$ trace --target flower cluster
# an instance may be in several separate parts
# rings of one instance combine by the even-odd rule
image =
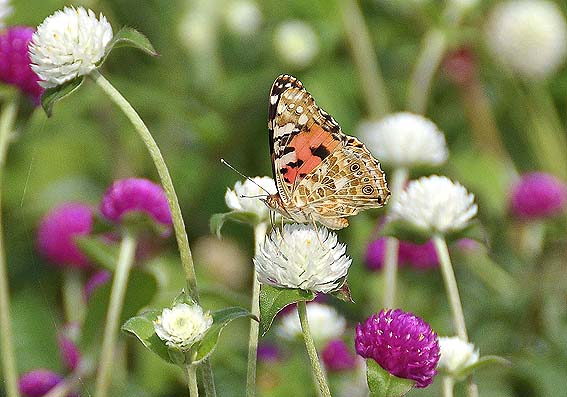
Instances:
[[[521,219],[533,219],[549,217],[557,215],[563,212],[567,204],[567,186],[559,180],[553,176],[542,172],[536,172],[523,175],[521,179],[512,187],[510,195],[510,209],[515,216]]]
[[[475,363],[479,360],[479,352],[472,343],[465,342],[461,338],[454,336],[456,337],[439,337],[440,357],[438,364],[438,368],[447,371],[448,373],[455,374],[461,370]]]
[[[225,201],[227,205],[231,210],[246,213],[254,214],[257,218],[258,222],[265,222],[269,221],[270,209],[257,198],[266,195],[266,191],[272,194],[276,192],[275,182],[272,178],[264,176],[265,177],[255,177],[250,180],[246,180],[243,182],[237,181],[233,189],[227,189],[225,196]]]
[[[204,336],[207,330],[212,326],[213,320],[209,312],[204,312],[200,306],[183,303],[178,303],[171,309],[165,308],[154,322],[154,329],[159,338],[166,342],[167,346],[183,351],[188,351],[194,343],[200,341]]]
[[[429,325],[420,318],[410,313],[405,312],[399,309],[393,310],[389,309],[370,316],[364,324],[360,324],[356,327],[355,344],[357,353],[363,357],[375,360],[381,367],[397,377],[414,380],[418,389],[430,385],[437,373],[436,369],[440,353],[437,335],[431,329]]]
[[[65,7],[62,11],[57,11],[46,19],[38,27],[34,34],[29,48],[32,64],[32,68],[42,81],[38,84],[45,88],[49,88],[58,86],[77,77],[87,75],[93,71],[105,53],[106,46],[111,40],[113,36],[112,28],[106,18],[101,13],[98,19],[93,11],[82,8]]]

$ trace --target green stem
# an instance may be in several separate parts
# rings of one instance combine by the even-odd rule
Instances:
[[[386,90],[386,86],[378,63],[372,43],[370,34],[357,0],[339,0],[338,4],[341,10],[346,35],[352,50],[352,54],[360,76],[361,87],[365,97],[368,108],[369,116],[375,119],[381,118],[390,112],[391,108]]]
[[[110,386],[116,341],[119,329],[119,324],[128,281],[129,273],[134,261],[135,255],[136,241],[134,237],[127,232],[122,241],[117,265],[112,286],[109,305],[103,337],[102,350],[100,358],[96,382],[95,397],[106,397]]]
[[[3,327],[0,331],[0,339],[2,366],[4,377],[5,388],[7,397],[19,397],[19,391],[17,381],[17,371],[11,319],[10,312],[10,303],[8,278],[6,258],[4,250],[1,196],[5,162],[8,147],[17,112],[16,100],[4,103],[0,119],[0,323]]]
[[[442,380],[442,383],[443,397],[453,397],[454,391],[454,379],[450,376],[444,376]]]
[[[250,327],[248,349],[247,377],[246,392],[246,397],[251,397],[255,396],[256,380],[256,373],[259,323],[255,320],[251,318]],[[251,301],[251,313],[258,318],[260,317],[259,300],[260,288],[260,284],[257,278],[255,267],[253,268],[253,289]],[[261,223],[254,227],[255,247],[255,253],[257,254],[264,240],[267,229],[267,223]]]
[[[308,323],[306,305],[306,301],[301,301],[297,303],[298,312],[301,325],[303,331],[303,335],[306,347],[311,363],[313,375],[317,381],[320,393],[322,397],[330,397],[331,395],[330,390],[325,378],[310,331]]]
[[[65,321],[68,323],[82,324],[83,322],[85,311],[85,306],[83,296],[83,287],[81,273],[80,269],[67,269],[63,274],[64,279],[63,290],[63,302],[65,314]]]
[[[385,255],[384,260],[384,275],[383,298],[383,308],[394,308],[395,303],[397,282],[398,261],[399,241],[393,237],[389,237],[386,241]],[[392,196],[389,201],[393,203],[398,200],[409,175],[408,169],[401,167],[395,169],[392,177],[390,189]]]
[[[447,46],[447,38],[445,32],[440,29],[436,28],[429,31],[426,35],[423,41],[417,63],[410,80],[408,95],[408,107],[409,111],[419,114],[425,114],[427,108],[427,104],[432,84],[433,78],[444,56]]]
[[[463,341],[467,342],[468,338],[462,306],[455,277],[446,242],[443,236],[438,235],[434,235],[433,240],[440,263],[440,266],[450,306],[452,312],[453,322],[457,334]]]
[[[190,365],[186,365],[186,369],[188,380],[188,385],[189,393],[190,397],[198,397],[199,395],[198,386],[197,382],[196,369],[197,365],[195,364],[188,364]]]
[[[122,95],[102,76],[98,70],[94,70],[90,75],[96,83],[123,112],[131,122],[146,146],[155,165],[162,185],[166,194],[171,212],[173,224],[181,261],[185,275],[188,292],[196,303],[200,303],[193,261],[184,222],[178,200],[171,177],[166,164],[156,143],[147,127],[136,111]],[[206,396],[211,397],[215,397],[216,393],[212,369],[209,359],[206,359],[201,366],[201,376]]]

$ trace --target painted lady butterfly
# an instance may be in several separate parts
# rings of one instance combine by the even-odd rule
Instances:
[[[316,221],[331,229],[340,229],[348,226],[347,216],[355,215],[362,210],[381,207],[385,204],[390,195],[383,172],[379,163],[358,139],[344,134],[334,118],[317,106],[311,94],[307,92],[299,80],[289,75],[280,75],[272,86],[269,99],[269,116],[268,123],[273,172],[278,192],[263,200],[272,209],[296,222],[305,223]]]

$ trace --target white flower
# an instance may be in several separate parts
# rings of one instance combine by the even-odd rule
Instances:
[[[269,221],[270,209],[257,197],[267,195],[267,192],[273,194],[277,191],[274,180],[272,178],[264,176],[265,177],[256,177],[252,178],[253,182],[247,179],[243,182],[237,181],[233,190],[227,189],[225,196],[225,201],[227,205],[231,210],[235,211],[253,213],[258,217],[259,221]],[[258,185],[262,187],[261,189]]]
[[[104,55],[106,46],[111,41],[113,34],[111,26],[105,17],[101,13],[98,20],[93,11],[82,8],[65,7],[45,19],[38,27],[32,38],[29,48],[33,71],[44,81],[38,82],[42,87],[47,88],[55,87],[79,76],[87,75],[95,69]]]
[[[472,343],[468,343],[456,336],[452,337],[439,337],[440,357],[438,364],[438,368],[442,369],[450,373],[457,373],[461,370],[475,363],[479,360],[479,352]]]
[[[488,44],[496,58],[502,63],[523,77],[536,80],[545,78],[555,72],[564,62],[567,52],[567,25],[559,6],[550,1],[542,0],[521,0],[519,1],[510,1],[499,4],[493,9],[489,18],[486,33]]]
[[[271,233],[261,246],[254,260],[259,282],[285,288],[294,288],[325,293],[333,291],[340,287],[346,276],[352,260],[346,253],[346,245],[339,243],[336,234],[329,231],[325,228],[319,227],[317,232],[312,225],[296,224],[285,224],[281,233],[279,229]]]
[[[0,29],[2,29],[5,25],[4,21],[12,12],[12,8],[10,5],[10,0],[0,0]]]
[[[404,112],[389,115],[377,122],[363,122],[359,127],[359,135],[373,154],[381,161],[396,167],[411,167],[417,165],[440,165],[446,161],[448,153],[444,135],[433,122],[420,115]]]
[[[283,61],[293,67],[299,68],[303,68],[309,65],[319,52],[319,42],[317,36],[310,25],[298,20],[291,20],[282,23],[277,28],[274,35],[274,44],[276,50]]]
[[[306,305],[308,325],[312,336],[315,343],[320,346],[332,339],[340,338],[346,329],[346,319],[338,313],[335,309],[327,305],[316,303],[310,303]],[[293,340],[301,337],[303,334],[297,310],[296,308],[283,316],[276,332],[281,337],[288,340]]]
[[[225,17],[226,23],[230,31],[242,36],[248,36],[258,31],[262,21],[262,14],[256,3],[254,1],[246,0],[237,0],[235,1],[231,1],[227,6],[225,13]]]
[[[409,183],[406,189],[402,192],[398,201],[393,203],[391,215],[395,219],[401,219],[411,223],[418,227],[434,232],[443,233],[460,230],[466,227],[471,219],[477,214],[477,206],[474,202],[474,195],[470,193],[461,185],[443,176],[432,175],[434,176],[424,177]]]
[[[200,52],[215,52],[217,29],[217,18],[211,10],[207,9],[197,9],[187,12],[182,18],[178,30],[179,37],[182,43],[190,50]]]
[[[159,338],[166,342],[167,346],[176,348],[182,351],[188,351],[194,343],[201,340],[204,336],[207,330],[211,327],[213,320],[209,312],[204,313],[201,307],[197,305],[191,305],[183,303],[179,303],[171,309],[165,308],[162,313],[154,322],[154,329]]]

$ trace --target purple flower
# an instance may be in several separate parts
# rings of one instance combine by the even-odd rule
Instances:
[[[404,241],[399,241],[398,262],[400,266],[411,265],[418,269],[428,269],[438,267],[438,259],[433,242],[429,241],[424,244],[416,244]],[[387,237],[383,237],[370,243],[367,248],[366,255],[366,265],[369,270],[381,270],[384,265],[384,261]]]
[[[28,46],[34,32],[34,28],[22,26],[15,26],[7,29],[0,34],[0,81],[7,84],[15,85],[24,93],[30,97],[36,106],[39,105],[41,96],[43,92],[43,88],[38,85],[39,78],[32,70],[30,66],[30,59],[28,51]]]
[[[336,339],[328,342],[322,353],[322,359],[326,368],[330,371],[338,371],[351,369],[355,367],[356,363],[356,357],[350,350],[345,342],[340,339]]]
[[[90,206],[82,203],[70,202],[59,206],[54,209],[44,217],[39,226],[37,237],[37,247],[40,253],[50,261],[57,265],[81,268],[90,268],[89,263],[86,257],[81,253],[73,239],[78,236],[82,236],[87,235],[91,232],[93,224],[93,211]]]
[[[275,345],[267,343],[263,343],[258,346],[257,353],[257,357],[259,361],[264,362],[273,362],[278,361],[280,357],[280,353],[279,349]]]
[[[111,278],[112,272],[105,270],[101,270],[93,274],[87,281],[84,287],[83,292],[85,300],[88,300],[95,290],[101,286],[107,283]]]
[[[524,219],[535,219],[557,215],[563,211],[567,202],[567,188],[564,183],[559,180],[552,175],[540,172],[534,172],[523,175],[518,183],[512,188],[510,196],[510,207],[513,214],[519,218]]]
[[[154,183],[149,180],[140,178],[129,178],[115,181],[103,196],[100,208],[103,216],[112,221],[119,222],[126,214],[134,212],[142,212],[148,215],[157,222],[168,227],[172,225],[172,219],[166,195],[160,185]]]
[[[416,387],[423,388],[431,384],[434,377],[437,373],[436,368],[440,353],[437,336],[426,322],[414,315],[398,309],[384,309],[379,314],[375,314],[368,318],[364,324],[358,324],[356,328],[355,343],[356,352],[363,357],[373,359],[384,369],[395,376],[416,381]]]
[[[63,380],[63,377],[47,369],[39,369],[28,372],[19,378],[19,389],[21,394],[26,397],[41,397],[49,392],[54,387]]]
[[[58,334],[58,342],[61,358],[66,368],[70,371],[74,371],[78,366],[81,360],[81,354],[77,346],[71,337],[72,334],[76,334],[80,333],[78,324],[68,324],[63,331]]]

